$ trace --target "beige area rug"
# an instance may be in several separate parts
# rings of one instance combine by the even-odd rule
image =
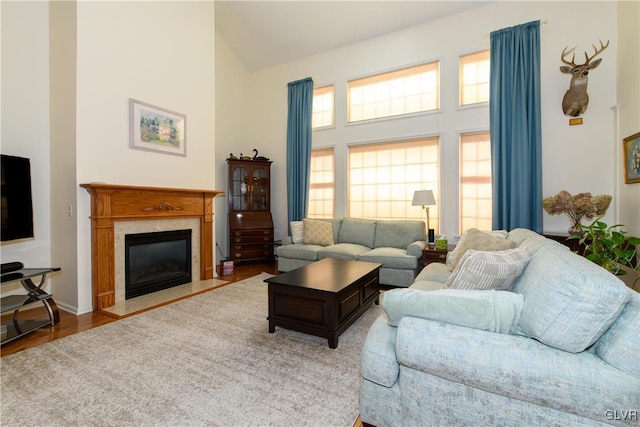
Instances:
[[[262,281],[272,275],[264,273],[255,277],[0,359],[1,367],[1,404],[0,425],[5,426],[161,426],[352,426],[358,414],[360,352],[370,325],[381,312],[381,308],[374,305],[340,337],[337,349],[331,350],[324,339],[278,328],[274,334],[268,333],[267,284]]]

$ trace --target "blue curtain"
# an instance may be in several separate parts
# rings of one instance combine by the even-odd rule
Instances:
[[[493,196],[493,228],[511,230],[515,228],[527,228],[537,232],[542,232],[542,184],[541,151],[540,74],[540,54],[539,21],[528,23],[492,32],[490,36],[491,41],[490,60],[490,120]]]
[[[313,82],[310,77],[302,80],[292,82],[288,84],[288,109],[287,132],[287,186],[288,222],[302,220],[306,215],[310,176],[311,143],[312,129]]]

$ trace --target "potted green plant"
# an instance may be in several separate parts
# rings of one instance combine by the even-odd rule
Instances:
[[[626,231],[620,229],[624,225],[618,224],[609,226],[605,223],[599,217],[588,225],[579,224],[582,233],[574,233],[568,239],[579,239],[580,245],[584,247],[583,256],[617,276],[628,274],[635,276],[625,281],[632,289],[636,290],[636,285],[640,284],[640,274],[638,270],[637,247],[640,243],[640,238],[626,236]]]

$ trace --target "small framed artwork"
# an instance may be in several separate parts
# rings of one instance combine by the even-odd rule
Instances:
[[[157,152],[182,156],[186,156],[186,115],[142,102],[134,99],[130,99],[130,148]]]
[[[623,139],[623,148],[625,172],[625,183],[640,183],[640,132]]]

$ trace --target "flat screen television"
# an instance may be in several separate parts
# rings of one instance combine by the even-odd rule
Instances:
[[[30,167],[30,160],[26,158],[1,154],[1,186],[0,190],[1,208],[1,226],[0,241],[6,241],[34,237],[31,178]]]

